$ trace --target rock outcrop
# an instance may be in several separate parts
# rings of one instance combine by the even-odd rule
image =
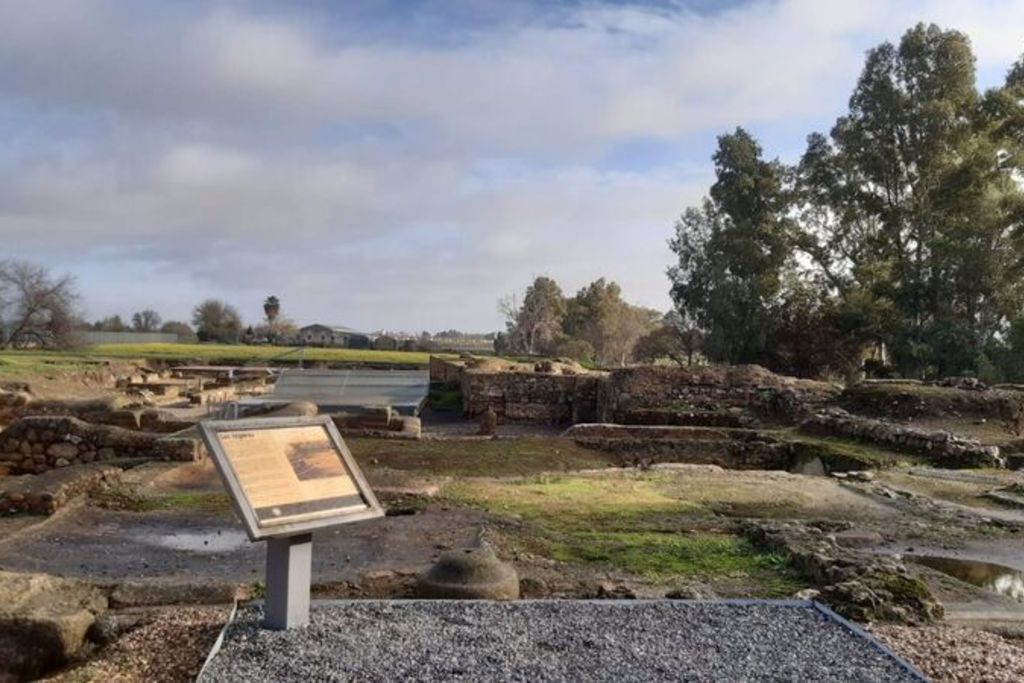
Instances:
[[[894,557],[876,555],[864,550],[847,547],[852,524],[833,522],[831,530],[808,524],[752,522],[744,526],[743,531],[755,544],[788,557],[794,568],[814,583],[820,592],[817,598],[845,617],[863,622],[877,621],[909,624],[933,622],[942,618],[944,610],[923,581],[912,575],[902,561]]]

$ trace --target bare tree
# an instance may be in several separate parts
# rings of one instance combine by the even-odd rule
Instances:
[[[67,275],[55,279],[44,267],[20,260],[0,261],[0,325],[4,348],[62,348],[73,346],[76,340],[74,306],[77,299],[73,278]]]

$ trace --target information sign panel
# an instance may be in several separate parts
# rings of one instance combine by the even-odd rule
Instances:
[[[252,540],[301,534],[324,527],[382,516],[383,511],[331,419],[327,416],[314,417],[250,419],[202,422],[199,426],[201,435],[228,490]]]

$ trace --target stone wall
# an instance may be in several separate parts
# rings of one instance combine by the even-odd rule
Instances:
[[[615,453],[626,466],[645,466],[662,462],[701,464],[712,464],[731,469],[787,469],[792,459],[792,446],[752,430],[693,427],[602,424],[576,424],[564,433],[582,447]]]
[[[645,366],[613,370],[601,391],[598,413],[599,421],[617,423],[706,424],[711,415],[721,415],[720,423],[741,423],[744,413],[795,415],[804,410],[828,403],[839,394],[838,388],[830,384],[775,375],[761,366],[705,366],[683,367]]]
[[[77,400],[58,400],[40,399],[34,396],[28,391],[8,391],[0,390],[0,424],[8,423],[20,418],[28,416],[55,415],[73,416],[91,422],[114,423],[123,418],[121,402],[115,397]]]
[[[24,417],[51,416],[71,416],[90,423],[111,425],[133,430],[168,433],[185,428],[187,424],[164,411],[151,408],[126,408],[124,399],[116,397],[60,400],[35,398],[30,392],[0,390],[0,426]]]
[[[563,423],[579,420],[592,420],[595,415],[600,384],[605,378],[599,374],[563,374],[536,372],[492,372],[487,370],[468,368],[461,373],[461,389],[464,413],[470,417],[476,417],[489,409],[495,412],[500,420],[548,423]]]
[[[868,381],[846,388],[840,398],[840,404],[849,411],[875,416],[906,419],[918,417],[949,417],[972,416],[1002,419],[1024,412],[1024,393],[1009,388],[987,389],[982,385],[977,388],[964,388],[960,386],[941,386],[905,380],[891,381]]]
[[[516,364],[496,359],[475,359],[471,361],[448,361],[432,357],[431,364],[431,381],[454,384],[456,376],[462,394],[464,413],[471,418],[493,410],[501,420],[557,423],[604,422],[626,424],[741,427],[753,426],[753,415],[780,415],[790,418],[806,413],[835,399],[840,389],[830,384],[779,376],[757,366],[699,366],[691,368],[655,366],[632,367],[605,373],[588,372],[559,363]]]
[[[975,440],[959,437],[944,431],[928,431],[871,418],[853,415],[841,409],[831,408],[820,412],[802,423],[800,428],[803,432],[817,435],[850,438],[875,444],[898,451],[925,455],[934,465],[953,468],[988,467],[1006,467],[998,446],[986,446]]]
[[[52,469],[70,465],[130,458],[171,461],[198,461],[203,455],[199,442],[189,439],[170,439],[144,432],[135,432],[112,426],[91,424],[72,417],[58,417],[31,417],[21,418],[0,432],[0,464],[6,465],[15,473],[41,473]]]
[[[24,513],[36,515],[51,515],[76,497],[89,492],[101,485],[115,483],[120,480],[121,470],[114,466],[95,463],[81,465],[71,465],[37,475],[28,474],[0,479],[0,516]]]
[[[461,373],[465,366],[464,362],[445,359],[431,355],[429,363],[429,375],[431,383],[440,383],[450,385],[458,385],[461,381]]]

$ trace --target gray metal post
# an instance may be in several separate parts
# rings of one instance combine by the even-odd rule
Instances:
[[[308,624],[309,617],[312,546],[312,533],[278,538],[271,538],[267,540],[266,587],[263,627],[272,630],[283,630]]]

